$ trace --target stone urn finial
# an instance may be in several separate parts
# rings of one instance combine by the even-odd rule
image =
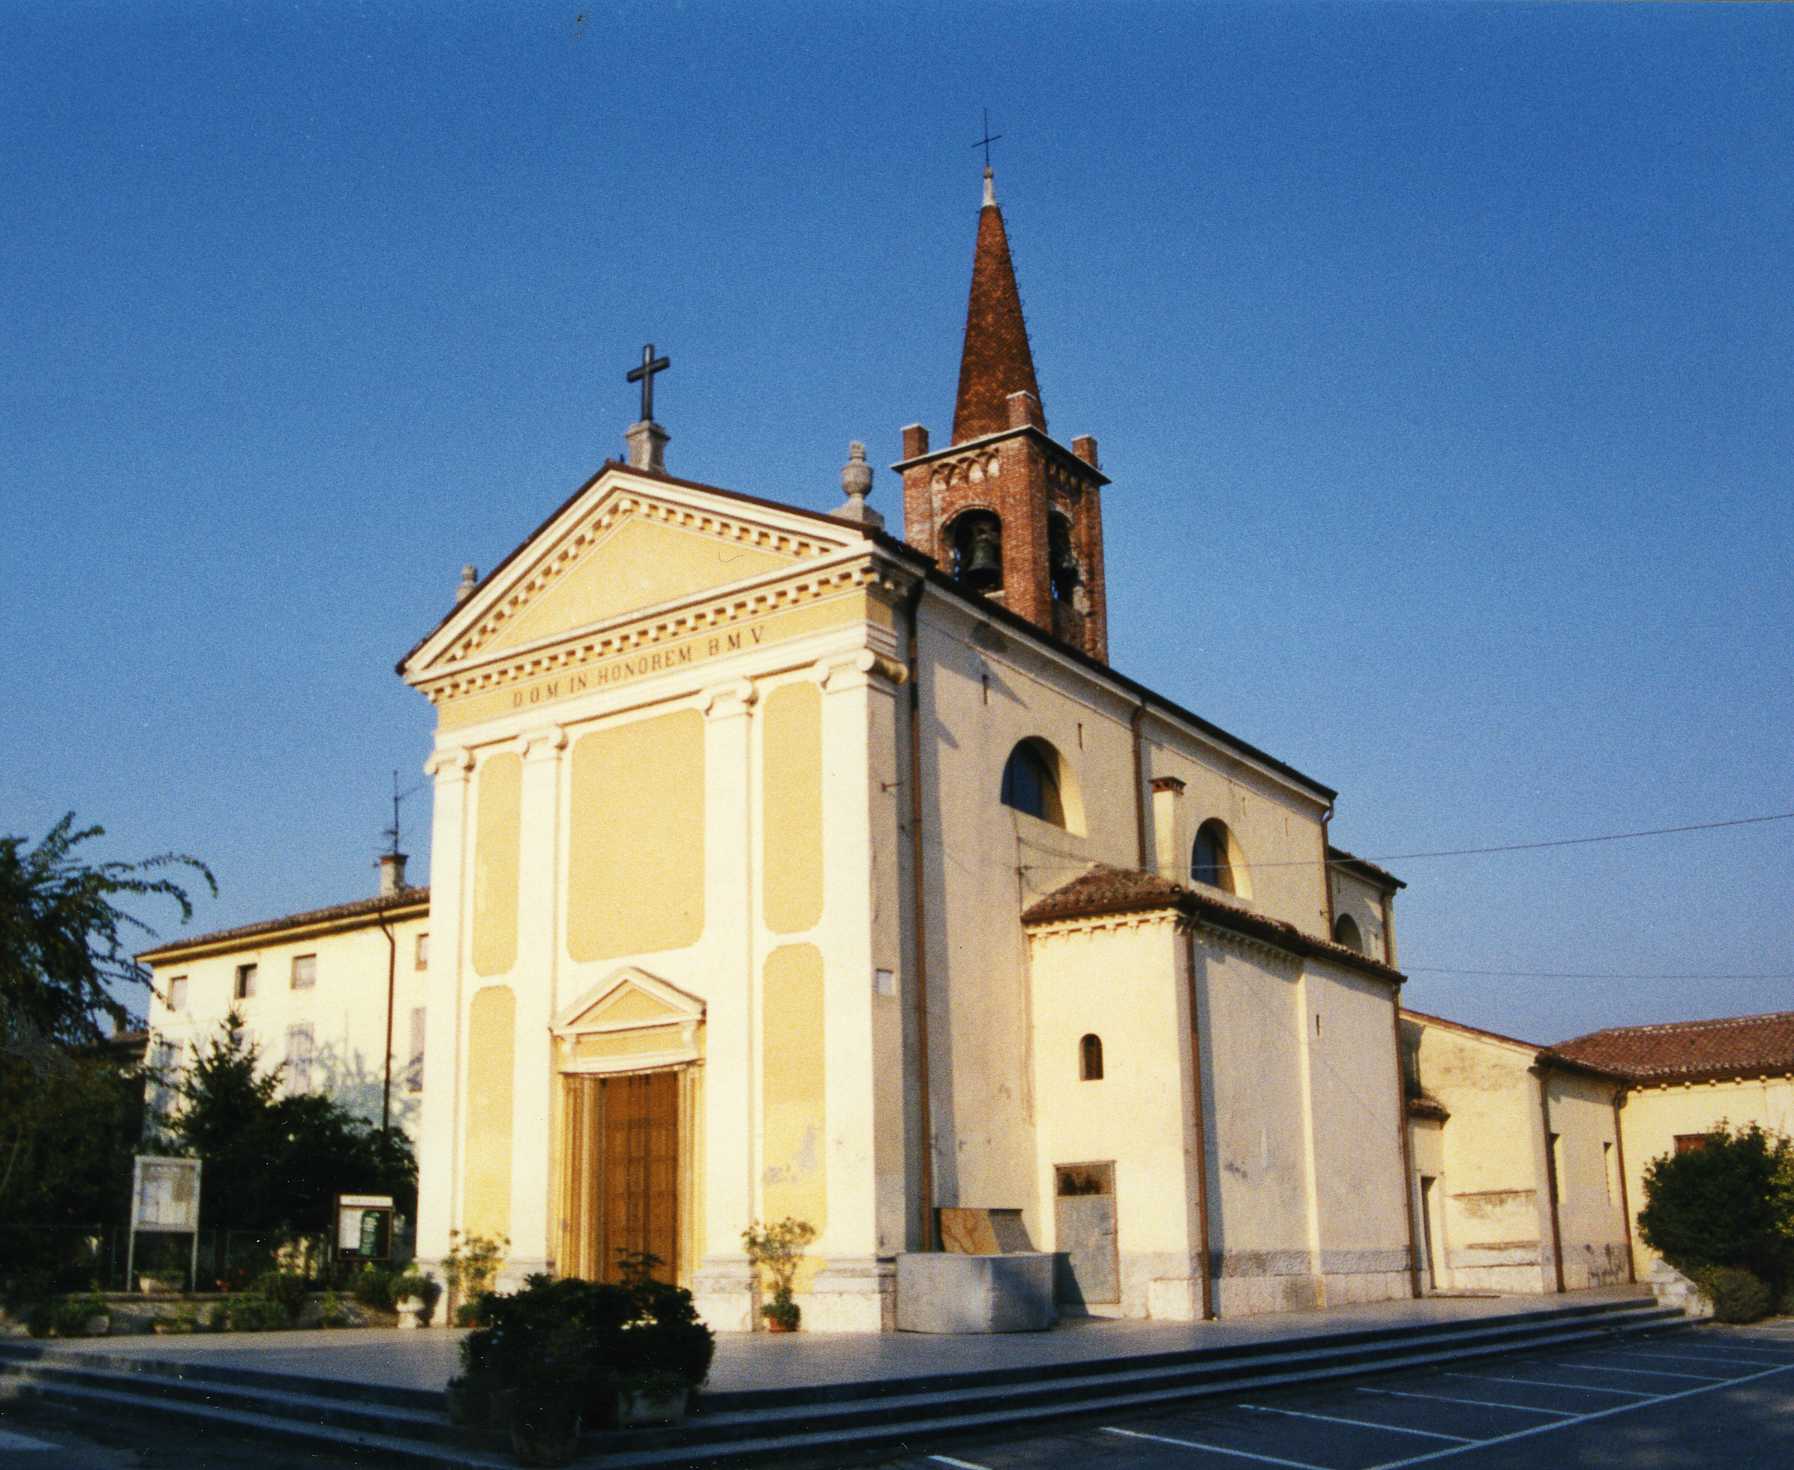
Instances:
[[[866,459],[865,444],[854,440],[850,445],[850,459],[841,472],[841,484],[847,502],[835,513],[841,518],[857,522],[872,529],[882,529],[884,517],[865,503],[873,481],[874,471]]]

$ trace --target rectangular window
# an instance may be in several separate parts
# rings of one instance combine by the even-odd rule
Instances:
[[[309,1025],[288,1027],[286,1038],[285,1078],[289,1094],[310,1092],[312,1083],[312,1065],[314,1046],[313,1028]]]
[[[291,970],[291,989],[311,989],[316,984],[317,960],[315,953],[293,956]]]
[[[421,932],[416,936],[415,943],[414,968],[419,971],[427,970],[429,958],[429,941],[430,937],[428,932]]]
[[[168,1010],[179,1011],[186,1009],[188,997],[188,976],[178,976],[172,978],[169,983],[167,1000]]]
[[[1708,1147],[1714,1135],[1707,1133],[1675,1134],[1675,1153],[1682,1154],[1697,1151]]]
[[[410,1030],[410,1056],[406,1076],[407,1091],[419,1092],[423,1089],[426,1024],[426,1007],[416,1007],[411,1011]]]
[[[244,1000],[254,997],[258,970],[258,965],[253,962],[236,966],[233,993],[234,999]]]

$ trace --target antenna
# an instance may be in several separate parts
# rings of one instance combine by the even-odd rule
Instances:
[[[420,783],[405,791],[400,791],[399,780],[399,772],[395,769],[392,773],[392,820],[390,826],[382,830],[382,837],[387,842],[389,855],[398,856],[401,851],[400,841],[401,837],[400,805],[402,801],[413,795],[427,783]]]

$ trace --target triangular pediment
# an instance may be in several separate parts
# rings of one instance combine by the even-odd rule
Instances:
[[[728,492],[635,474],[620,466],[609,466],[543,526],[425,640],[401,666],[409,675],[432,675],[447,666],[553,644],[557,640],[770,577],[865,542],[853,527]]]
[[[661,979],[631,966],[613,973],[561,1010],[550,1029],[558,1036],[686,1024],[702,1020],[706,1011],[703,1001]]]

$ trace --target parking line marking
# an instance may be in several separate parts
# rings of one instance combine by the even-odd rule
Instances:
[[[10,1431],[0,1429],[0,1450],[13,1451],[46,1451],[56,1449],[56,1445]]]
[[[1559,1361],[1551,1366],[1584,1371],[1599,1371],[1639,1376],[1672,1377],[1715,1382],[1730,1379],[1735,1374],[1713,1375],[1663,1370],[1616,1367],[1598,1364],[1582,1364]]]
[[[1536,1426],[1483,1440],[1471,1445],[1447,1448],[1371,1467],[1370,1470],[1404,1470],[1408,1467],[1441,1459],[1493,1445],[1520,1440],[1577,1424],[1604,1419],[1635,1410],[1717,1391],[1794,1370],[1794,1364],[1787,1364],[1720,1383],[1703,1385],[1652,1398],[1647,1402],[1616,1406],[1576,1416],[1564,1423]]]
[[[1324,1470],[1324,1468],[1301,1462],[1194,1441],[1109,1426],[1105,1426],[1102,1432],[1143,1440],[1252,1460],[1257,1462],[1287,1467],[1291,1470]]]
[[[1595,1385],[1555,1383],[1547,1380],[1524,1379],[1446,1372],[1440,1376],[1478,1381],[1487,1381],[1539,1387],[1548,1387],[1577,1392],[1595,1392],[1622,1395],[1641,1398],[1657,1397],[1645,1391],[1627,1390]]]
[[[1658,1354],[1635,1352],[1627,1356],[1657,1360],[1692,1361],[1719,1363],[1737,1363],[1743,1365],[1768,1366],[1779,1366],[1789,1361],[1788,1359],[1772,1360],[1707,1353],[1703,1354]]]
[[[956,1470],[988,1470],[988,1468],[948,1456],[937,1454],[930,1454],[927,1458],[933,1462],[952,1467]]]
[[[1304,1419],[1438,1439],[1467,1444],[1475,1442],[1469,1437],[1449,1434],[1350,1418],[1250,1404],[1240,1404],[1235,1407],[1255,1412],[1275,1414]]]
[[[1577,1418],[1577,1411],[1564,1411],[1492,1401],[1476,1400],[1444,1395],[1361,1387],[1357,1391],[1364,1393],[1500,1409],[1507,1409],[1523,1413],[1546,1415],[1562,1418]]]

